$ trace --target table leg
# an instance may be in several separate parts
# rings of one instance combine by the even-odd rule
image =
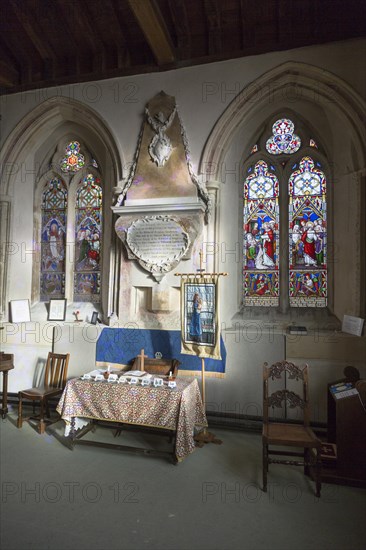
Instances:
[[[6,416],[8,411],[7,404],[7,397],[8,377],[8,371],[3,371],[3,396],[1,413],[4,420]]]
[[[71,442],[71,450],[75,449],[74,448],[75,440],[76,429],[75,431],[75,417],[71,417],[71,423],[69,435]]]

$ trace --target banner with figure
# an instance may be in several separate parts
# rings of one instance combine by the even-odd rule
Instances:
[[[213,276],[195,277],[183,276],[181,280],[181,335],[182,339],[181,352],[185,354],[195,355],[202,358],[221,359],[220,346],[220,338],[219,315],[218,306],[219,302],[218,289],[218,276]]]

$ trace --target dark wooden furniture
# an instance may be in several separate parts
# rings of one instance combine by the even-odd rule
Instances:
[[[336,401],[331,392],[329,387],[339,384],[351,384],[353,388],[360,377],[358,369],[352,366],[346,366],[343,372],[344,377],[328,384],[327,393],[327,434],[328,442],[332,443],[336,443]]]
[[[366,487],[366,380],[350,379],[345,370],[345,378],[328,385],[328,442],[335,444],[337,453],[336,459],[323,468],[324,482],[353,486]],[[333,393],[331,387],[342,382],[351,385],[352,392],[348,390]]]
[[[52,423],[58,420],[51,420],[49,410],[48,399],[61,395],[66,384],[66,379],[68,368],[69,358],[69,354],[57,354],[49,352],[45,370],[44,381],[43,386],[20,391],[19,392],[18,418],[17,425],[20,429],[24,420],[36,419],[39,420],[39,431],[42,435],[45,430],[45,423]],[[31,400],[33,404],[38,400],[40,403],[40,414],[37,416],[32,415],[24,418],[22,412],[23,399]],[[47,419],[43,416],[46,408]]]
[[[6,416],[8,411],[7,404],[7,398],[8,378],[8,374],[9,370],[14,369],[14,354],[6,354],[2,352],[0,354],[0,371],[3,375],[3,383],[2,400],[2,404],[1,413],[3,420]]]
[[[282,361],[269,366],[266,362],[263,367],[263,430],[262,434],[263,454],[263,491],[267,492],[267,476],[269,464],[280,464],[304,466],[304,474],[310,473],[310,467],[315,467],[316,479],[316,496],[320,498],[321,484],[321,442],[315,435],[308,424],[310,416],[308,386],[308,365],[302,369],[290,362]],[[302,412],[302,424],[291,423],[287,417],[288,409]],[[269,408],[276,409],[280,408],[286,412],[280,422],[271,417]],[[304,452],[285,450],[276,450],[269,446],[302,448]],[[287,387],[295,386],[294,381],[303,387],[301,396]],[[279,457],[287,457],[303,457],[302,461]],[[271,393],[272,385],[279,389]]]
[[[137,356],[134,360],[132,370],[143,370],[148,373],[155,374],[163,376],[167,376],[171,372],[173,377],[176,377],[178,374],[178,369],[181,362],[175,359],[153,359],[144,357],[143,362],[143,368],[141,368],[141,356]]]

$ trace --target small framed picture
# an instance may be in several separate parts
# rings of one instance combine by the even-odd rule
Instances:
[[[92,315],[90,323],[94,325],[96,325],[98,320],[98,312],[96,311],[95,310],[92,314]]]
[[[12,323],[27,322],[31,321],[30,314],[30,304],[28,299],[22,300],[10,300],[10,315]]]
[[[48,318],[49,321],[65,321],[67,300],[65,299],[51,299],[49,303],[49,307]]]

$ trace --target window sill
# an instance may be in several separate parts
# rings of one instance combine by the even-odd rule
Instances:
[[[327,308],[293,308],[286,312],[280,312],[277,308],[261,307],[244,307],[234,315],[231,320],[233,327],[249,327],[250,324],[257,327],[274,331],[277,333],[285,333],[290,325],[298,325],[305,326],[308,331],[325,331],[332,332],[341,330],[341,321]]]

